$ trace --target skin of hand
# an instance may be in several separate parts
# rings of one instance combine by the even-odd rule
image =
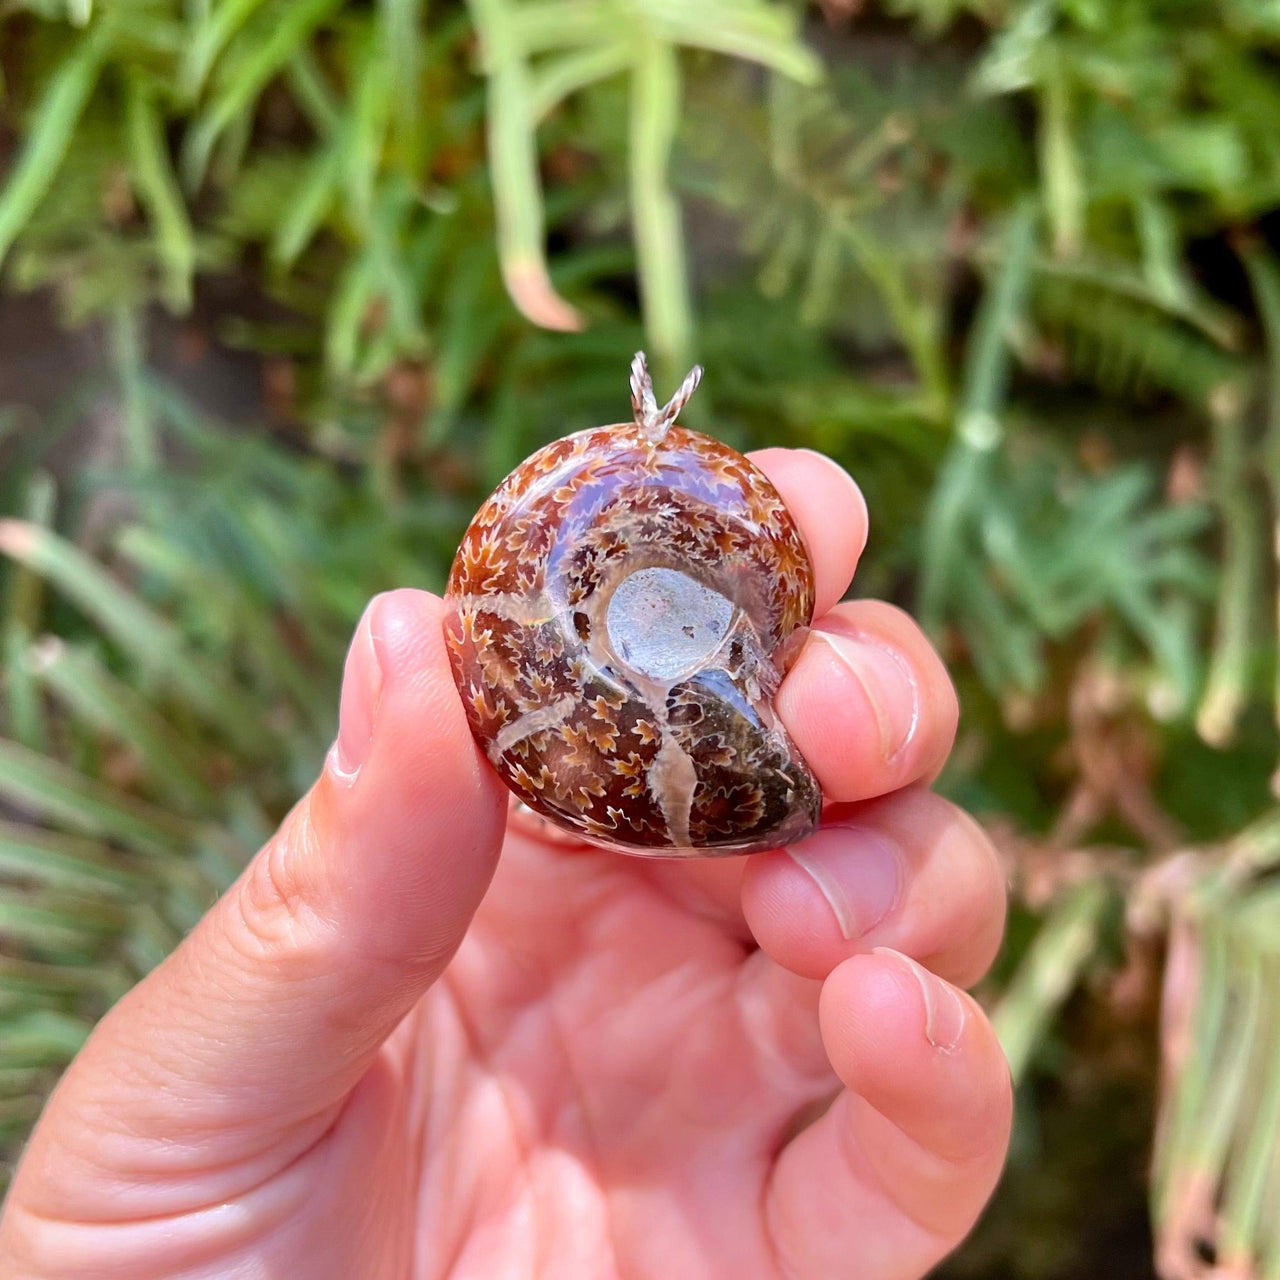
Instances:
[[[952,746],[958,707],[941,663],[910,618],[878,601],[840,602],[867,536],[866,507],[853,481],[832,462],[802,449],[754,454],[795,515],[815,560],[819,621],[779,692],[777,708],[832,802],[821,829],[798,846],[745,859],[647,861],[506,832],[507,794],[472,741],[445,654],[440,600],[408,589],[376,597],[359,625],[346,663],[338,739],[314,788],[181,946],[107,1014],[56,1089],[23,1156],[0,1221],[0,1273],[9,1280],[236,1278],[522,1280],[684,1280],[904,1280],[921,1276],[963,1238],[999,1179],[1012,1108],[1007,1068],[989,1022],[963,989],[993,961],[1003,929],[1006,892],[993,848],[975,822],[926,789]]]

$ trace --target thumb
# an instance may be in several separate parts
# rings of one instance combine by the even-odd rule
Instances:
[[[328,1125],[394,1027],[442,971],[462,938],[494,871],[507,811],[501,785],[473,743],[444,649],[442,601],[424,592],[401,590],[374,598],[359,625],[346,662],[338,738],[321,777],[235,883],[176,951],[108,1014],[60,1084],[35,1135],[24,1166],[41,1165],[40,1147],[79,1154],[80,1173],[145,1173],[148,1182],[215,1153],[220,1164],[252,1162],[294,1142],[301,1148]],[[165,1211],[151,1198],[149,1212]]]

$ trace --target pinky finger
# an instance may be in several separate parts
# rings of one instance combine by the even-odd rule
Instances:
[[[824,1045],[845,1090],[823,1117],[784,1147],[774,1167],[767,1200],[768,1224],[784,1275],[815,1280],[917,1280],[960,1243],[972,1226],[998,1180],[1007,1148],[1012,1108],[1008,1069],[993,1030],[975,1001],[899,953],[882,950],[848,959],[834,970],[823,988],[820,1012]]]

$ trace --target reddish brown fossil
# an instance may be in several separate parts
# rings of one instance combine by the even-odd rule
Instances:
[[[755,464],[722,443],[674,424],[702,374],[696,367],[670,403],[658,409],[642,353],[632,365],[633,422],[578,432],[542,448],[508,476],[481,508],[465,534],[448,581],[446,636],[454,672],[473,732],[502,778],[525,805],[584,840],[634,854],[685,856],[755,852],[802,838],[816,826],[823,801],[818,784],[773,711],[772,701],[798,631],[811,621],[814,599],[812,568],[802,538],[776,490]]]

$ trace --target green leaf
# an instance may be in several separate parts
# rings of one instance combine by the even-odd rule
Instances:
[[[1113,891],[1104,881],[1095,878],[1073,888],[1052,908],[992,1013],[992,1023],[999,1038],[1015,1082],[1023,1079],[1034,1052],[1061,1004],[1067,999],[1096,953],[1098,936],[1104,915],[1115,902]]]
[[[671,45],[644,37],[635,51],[630,106],[630,194],[646,328],[659,370],[669,377],[679,377],[678,366],[687,364],[692,336],[692,323],[679,208],[670,186],[669,168],[679,115],[680,93],[679,66]]]
[[[22,658],[38,630],[43,606],[43,582],[38,575],[25,566],[15,564],[10,566],[2,616],[0,664],[7,701],[8,732],[14,739],[34,748],[42,748],[47,740],[44,711],[38,690]],[[26,495],[26,517],[33,523],[46,527],[53,519],[56,492],[53,478],[44,472],[37,472],[31,479]]]
[[[180,805],[211,807],[215,794],[201,775],[201,759],[179,733],[134,689],[111,674],[86,649],[70,646],[56,637],[45,637],[25,659],[38,678],[74,717],[132,750],[146,769],[148,780],[164,795]]]
[[[70,145],[76,127],[94,89],[108,49],[102,25],[82,41],[76,52],[62,63],[51,78],[27,130],[25,140],[8,182],[0,196],[0,261],[7,255],[14,242],[23,231],[53,183]]]
[[[544,214],[537,165],[535,130],[537,107],[516,24],[527,16],[527,10],[512,9],[506,0],[468,0],[482,45],[489,82],[487,128],[503,278],[515,306],[534,323],[553,330],[574,331],[582,327],[581,315],[553,289],[547,267],[544,242]]]
[[[171,690],[251,756],[264,748],[260,731],[256,725],[261,710],[227,679],[225,671],[191,649],[179,629],[119,584],[74,546],[48,531],[31,524],[0,519],[0,552],[38,572],[93,618],[139,666],[147,677]]]
[[[351,218],[356,227],[367,234],[374,216],[375,190],[383,156],[384,139],[390,122],[392,85],[384,70],[385,48],[373,33],[368,33],[356,61],[354,76],[356,88],[349,115],[344,122],[344,152],[345,186]]]
[[[142,854],[169,855],[189,850],[200,834],[196,824],[119,793],[115,789],[15,743],[0,739],[0,797],[43,819],[66,824],[82,832],[106,839],[117,840]]]
[[[171,164],[160,118],[151,95],[140,79],[136,77],[129,84],[127,118],[131,160],[135,185],[154,222],[161,261],[166,277],[166,301],[173,310],[185,313],[191,306],[195,260],[195,249],[193,233]]]
[[[5,1020],[3,1037],[0,1037],[0,1067],[10,1071],[49,1065],[60,1065],[71,1059],[83,1045],[92,1029],[91,1020],[49,1010],[42,1010]]]
[[[782,6],[746,0],[731,5],[715,0],[698,0],[697,5],[675,5],[659,0],[616,7],[585,0],[543,0],[522,4],[506,0],[468,0],[482,43],[489,82],[488,136],[503,277],[512,300],[527,318],[548,329],[571,331],[582,328],[582,317],[556,293],[548,273],[544,241],[545,216],[537,164],[536,125],[564,95],[616,74],[629,60],[634,74],[630,110],[630,195],[649,342],[659,359],[671,365],[683,361],[691,339],[684,243],[667,170],[681,105],[677,48],[680,44],[754,61],[811,84],[821,73],[820,63],[796,38],[794,16]],[[561,54],[539,70],[530,65],[534,54]]]
[[[273,238],[271,253],[274,260],[284,267],[292,266],[320,230],[339,198],[344,167],[344,146],[336,141],[317,153],[311,161],[302,185],[282,213]]]
[[[57,965],[0,956],[0,1000],[55,1000],[68,997],[97,996],[115,1000],[134,983],[134,977],[121,967],[108,964],[74,965]]]
[[[417,176],[421,143],[423,51],[422,19],[426,0],[378,0],[379,9],[382,61],[390,67],[390,74],[386,76],[386,92],[394,112],[394,136],[400,167],[411,175]]]
[[[214,146],[233,123],[244,118],[272,78],[285,69],[303,44],[340,6],[342,0],[297,0],[293,3],[278,6],[282,11],[266,38],[249,49],[227,66],[224,82],[207,107],[195,120],[187,136],[182,159],[183,174],[189,188],[195,189],[203,181]]]
[[[0,821],[0,875],[55,888],[128,899],[138,897],[147,885],[146,877],[129,856],[110,849],[100,841],[43,830],[16,823]]]
[[[186,49],[186,55],[179,74],[179,81],[187,95],[194,97],[200,92],[213,65],[234,36],[268,0],[221,0],[208,8],[196,26]]]
[[[541,123],[567,97],[595,83],[606,80],[631,66],[634,54],[629,40],[621,39],[612,44],[606,43],[549,57],[534,71],[530,81],[528,111],[534,123]]]
[[[1036,224],[1035,210],[1024,203],[1015,213],[1006,231],[1006,249],[996,277],[985,293],[968,340],[954,442],[931,497],[925,528],[919,608],[924,626],[936,632],[940,626],[951,575],[966,546],[961,530],[970,513],[979,507],[984,499],[992,452],[999,443],[1003,429],[999,416],[1009,376],[1008,338],[1024,310]]]
[[[101,940],[118,934],[127,921],[127,908],[120,904],[76,896],[47,892],[25,898],[10,893],[0,894],[0,938],[45,952],[68,950],[88,954]]]

